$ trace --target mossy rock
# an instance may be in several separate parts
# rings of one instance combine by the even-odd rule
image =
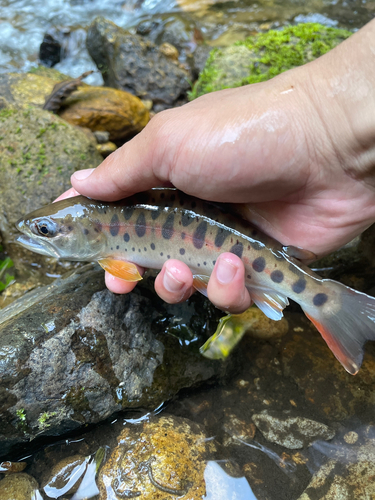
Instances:
[[[252,83],[258,83],[269,79],[289,69],[308,63],[329,51],[351,35],[351,32],[342,29],[326,27],[317,23],[306,23],[293,26],[289,26],[281,30],[271,30],[246,39],[226,48],[212,50],[204,68],[199,77],[189,97],[193,99],[207,93],[218,90],[237,87]]]

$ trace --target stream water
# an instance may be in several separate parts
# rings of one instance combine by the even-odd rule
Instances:
[[[235,499],[287,500],[375,498],[375,492],[369,482],[375,460],[373,405],[375,394],[373,387],[375,350],[371,345],[367,350],[367,357],[361,372],[356,378],[352,378],[335,366],[326,346],[301,313],[293,311],[287,314],[289,332],[282,340],[268,341],[244,337],[236,375],[220,385],[207,385],[198,389],[186,391],[155,412],[188,418],[205,427],[208,436],[220,443],[223,460],[235,462],[247,479],[246,486],[242,483],[232,483],[229,476],[219,480],[230,485]],[[356,30],[374,17],[375,2],[360,0],[237,0],[226,1],[204,0],[119,0],[0,0],[0,72],[24,72],[37,65],[40,45],[47,30],[55,29],[74,34],[66,57],[55,68],[74,77],[90,69],[96,69],[85,48],[85,30],[95,16],[102,15],[123,27],[135,31],[139,24],[148,21],[158,21],[166,26],[178,21],[185,31],[184,35],[187,45],[196,27],[200,30],[206,43],[213,46],[225,45],[244,38],[257,30],[281,26],[293,22],[317,21],[323,24]],[[131,428],[143,421],[146,412],[140,411],[120,415],[84,434],[75,434],[58,441],[51,439],[40,443],[39,449],[28,454],[27,450],[9,459],[27,461],[27,472],[42,484],[49,472],[49,463],[73,456],[93,456],[98,450],[115,445],[117,436],[124,427]],[[303,434],[303,422],[295,421],[287,432],[273,413],[283,414],[286,420],[296,414],[316,421],[335,429],[335,437],[330,440],[316,440],[311,444],[298,447],[282,445],[285,434],[296,429]],[[250,417],[255,414],[267,415],[262,432],[256,431]],[[229,500],[233,497],[218,497],[213,485],[205,498],[213,500]],[[101,76],[96,72],[85,81],[91,84],[102,84]],[[363,492],[362,496],[345,496],[340,491],[356,491],[357,487]],[[268,425],[281,425],[272,441]],[[163,499],[177,497],[164,491],[163,495],[153,497]],[[43,498],[67,498],[65,494],[47,496],[42,492]],[[325,496],[330,491],[337,491],[337,497]],[[310,483],[310,494],[306,489]]]

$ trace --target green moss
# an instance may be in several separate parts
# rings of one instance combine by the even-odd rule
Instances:
[[[3,290],[10,284],[14,281],[14,277],[13,273],[9,273],[9,271],[14,265],[12,260],[8,257],[7,256],[4,260],[0,260],[0,292]]]
[[[0,119],[4,120],[13,115],[16,111],[15,109],[7,108],[0,110]]]
[[[51,425],[48,421],[58,413],[54,412],[44,412],[38,419],[38,428],[41,430],[43,430],[47,428]]]
[[[351,32],[342,29],[328,28],[317,23],[307,23],[294,26],[290,26],[278,31],[274,30],[248,38],[244,41],[238,42],[231,48],[235,53],[235,47],[242,47],[246,54],[246,59],[243,63],[246,75],[238,80],[231,77],[232,69],[230,58],[227,67],[221,63],[228,49],[215,49],[211,52],[204,68],[188,98],[193,99],[207,93],[225,88],[231,88],[253,83],[265,81],[283,72],[311,61],[326,53],[351,35]]]

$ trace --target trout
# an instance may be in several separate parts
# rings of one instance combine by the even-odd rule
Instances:
[[[271,319],[280,321],[289,298],[297,302],[319,331],[337,359],[349,373],[356,374],[362,364],[364,343],[368,340],[375,340],[375,298],[354,290],[336,281],[321,278],[295,257],[302,252],[294,247],[285,247],[250,224],[240,217],[233,215],[228,205],[206,202],[186,195],[174,189],[154,189],[114,203],[96,201],[80,196],[60,201],[35,211],[18,221],[16,225],[23,234],[18,237],[17,242],[32,251],[48,256],[75,261],[96,261],[111,274],[127,281],[137,281],[142,279],[135,264],[148,268],[160,269],[167,259],[179,259],[189,266],[194,276],[194,287],[206,296],[207,283],[219,253],[232,252],[242,259],[245,266],[246,286],[255,304]]]

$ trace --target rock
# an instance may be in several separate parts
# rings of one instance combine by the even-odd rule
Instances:
[[[252,415],[252,420],[267,440],[285,447],[289,449],[300,449],[308,446],[314,441],[320,439],[329,440],[334,437],[335,431],[324,424],[301,416],[294,417],[287,414],[281,414],[277,412],[271,412],[266,410],[261,413]]]
[[[101,499],[114,498],[126,498],[140,496],[146,500],[165,498],[165,494],[177,496],[183,500],[201,500],[205,492],[204,472],[207,458],[216,451],[214,443],[208,439],[201,426],[183,418],[168,416],[158,418],[153,418],[139,426],[126,427],[118,437],[118,444],[109,457],[100,472],[98,482]]]
[[[335,28],[328,28],[317,23],[308,23],[295,26],[289,26],[278,31],[272,30],[266,33],[262,33],[222,49],[214,49],[211,54],[191,93],[189,98],[195,98],[206,93],[225,88],[231,88],[267,80],[286,70],[306,63],[329,51],[352,34],[348,31]]]
[[[117,148],[116,144],[115,144],[112,142],[108,141],[107,143],[99,144],[97,146],[97,150],[101,155],[104,159],[105,158],[115,151]]]
[[[45,34],[39,50],[39,58],[42,64],[48,67],[51,67],[58,63],[66,57],[72,57],[73,54],[77,54],[82,46],[84,46],[86,37],[86,31],[82,28],[77,28],[73,29],[69,27],[51,27]]]
[[[368,500],[375,497],[375,485],[373,480],[375,473],[375,461],[374,430],[372,426],[360,428],[360,433],[362,438],[360,445],[346,445],[341,439],[336,441],[330,445],[325,446],[317,441],[316,446],[317,450],[323,453],[328,459],[313,476],[312,479],[304,492],[297,500],[314,500],[318,498],[321,500]]]
[[[13,243],[17,233],[15,222],[24,214],[50,203],[59,195],[70,187],[70,176],[76,169],[96,167],[102,159],[96,149],[96,142],[92,136],[91,140],[86,134],[49,112],[31,107],[25,110],[10,107],[0,110],[0,230],[4,247],[12,257],[18,256],[19,260],[28,255],[28,262],[40,262],[40,257],[19,247]]]
[[[158,110],[172,107],[185,98],[187,91],[190,87],[188,80],[188,72],[180,68],[176,62],[171,60],[162,53],[156,45],[149,41],[144,41],[141,36],[131,34],[102,17],[97,17],[90,26],[87,39],[87,45],[88,51],[102,73],[105,85],[126,91],[143,99],[151,99]]]
[[[8,475],[0,481],[0,500],[24,500],[28,499],[35,498],[35,493],[38,489],[38,485],[35,479],[31,476],[25,473],[17,473]]]
[[[68,457],[61,460],[53,467],[45,484],[43,489],[48,498],[60,498],[64,495],[74,493],[78,488],[86,469],[89,458],[81,455],[76,455]]]
[[[224,374],[229,364],[211,362],[200,356],[195,342],[179,342],[176,333],[189,335],[189,331],[203,332],[209,318],[213,321],[215,310],[207,301],[194,297],[187,303],[174,306],[164,304],[152,290],[152,283],[137,286],[135,291],[124,296],[111,294],[105,287],[103,271],[88,265],[73,275],[39,291],[33,291],[0,312],[0,418],[3,423],[0,429],[0,455],[6,453],[17,443],[26,441],[40,434],[57,435],[89,423],[97,423],[119,410],[137,407],[154,409],[182,389]],[[174,331],[174,337],[165,333]]]
[[[85,86],[80,88],[65,100],[63,106],[59,112],[60,117],[72,124],[88,128],[92,131],[105,131],[109,132],[109,140],[117,142],[122,141],[130,137],[135,135],[143,129],[149,120],[149,112],[140,99],[136,97],[128,92],[107,87],[99,87]]]
[[[365,347],[366,352],[362,366],[355,378],[348,374],[334,357],[317,331],[307,321],[301,321],[302,326],[298,327],[298,331],[284,342],[281,351],[281,363],[284,376],[292,379],[308,402],[314,405],[315,409],[320,412],[322,416],[331,420],[341,420],[356,414],[360,408],[375,405],[375,356],[374,352],[375,344],[367,343]]]

